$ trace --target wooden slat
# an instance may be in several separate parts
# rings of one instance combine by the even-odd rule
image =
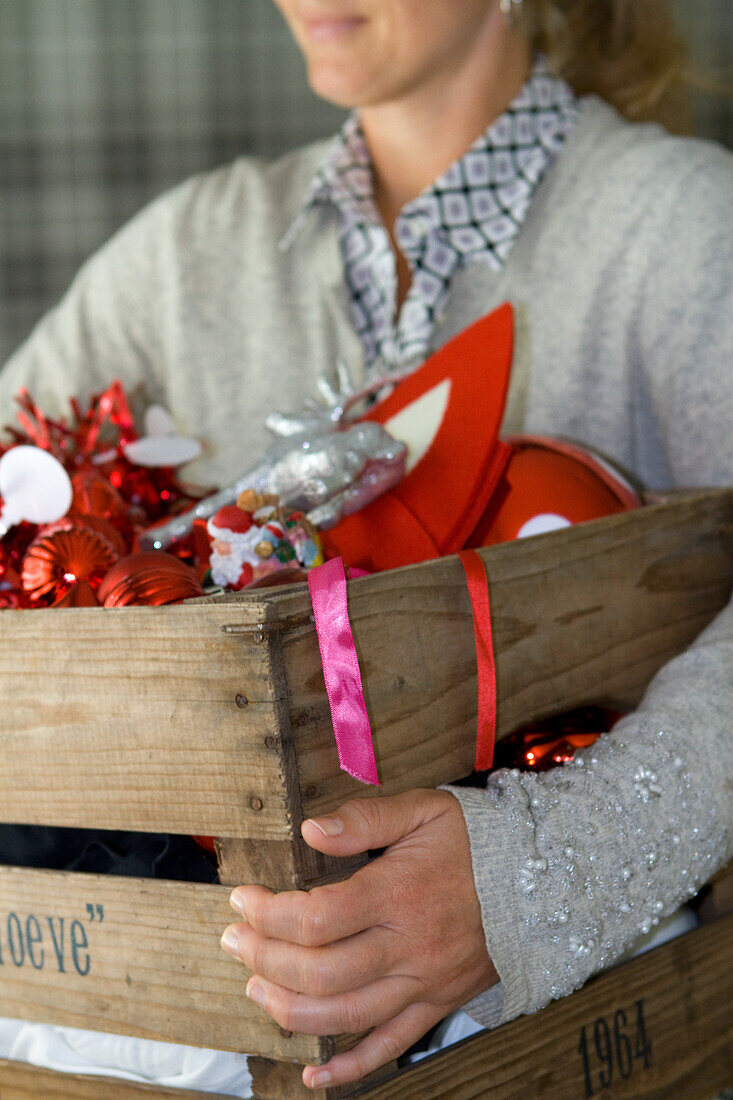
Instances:
[[[327,857],[311,848],[301,839],[291,841],[264,841],[243,839],[216,838],[216,848],[220,882],[233,886],[249,883],[264,885],[273,890],[309,889],[315,886],[343,880],[368,861],[367,855],[341,858]]]
[[[255,644],[251,627],[263,616],[258,602],[250,600],[245,609],[198,604],[176,607],[3,612],[0,657],[0,819],[9,822],[282,838],[292,835],[282,774],[277,715],[267,643]],[[249,633],[223,634],[223,627],[236,630],[249,625]]]
[[[338,860],[313,850],[300,838],[300,826],[303,820],[303,801],[298,772],[298,743],[289,735],[291,702],[283,649],[283,631],[273,630],[269,639],[270,667],[280,734],[278,741],[283,786],[294,834],[292,840],[263,843],[252,839],[217,838],[216,847],[219,882],[231,884],[257,882],[278,890],[301,889],[343,879],[368,860],[365,854]],[[299,618],[308,622],[310,617],[307,611]]]
[[[223,952],[218,944],[222,931],[234,916],[228,904],[230,889],[222,886],[0,867],[0,1016],[45,1022],[305,1062],[321,1060],[321,1039],[285,1033],[243,995],[248,972]]]
[[[536,1016],[522,1018],[491,1033],[480,1034],[427,1059],[380,1086],[365,1090],[327,1090],[328,1100],[358,1094],[365,1100],[476,1100],[632,1100],[708,1100],[721,1088],[733,1083],[733,983],[733,917],[727,917],[688,934],[589,982],[583,990],[548,1007]],[[611,1056],[611,1077],[604,1088],[600,1075],[609,1069],[596,1050],[595,1037],[598,1033],[601,1055],[605,1055],[606,1028]],[[637,1024],[640,1001],[649,1049],[646,1060],[635,1052],[644,1046]],[[588,1077],[581,1048],[585,1037]],[[630,1059],[623,1039],[624,1034],[630,1042]],[[272,1100],[266,1091],[259,1096]]]
[[[499,737],[533,719],[592,702],[626,709],[637,703],[651,677],[667,660],[684,649],[727,602],[733,583],[733,491],[712,491],[558,532],[480,551],[489,575],[497,668]],[[354,581],[349,586],[350,616],[365,683],[381,786],[371,794],[390,794],[415,786],[434,786],[470,773],[475,750],[476,668],[472,619],[463,570],[454,557]],[[283,649],[292,701],[291,735],[296,743],[304,812],[325,812],[366,789],[340,771],[333,738],[314,628],[308,623],[282,635]],[[279,614],[305,618],[307,593],[294,591],[279,598]]]
[[[231,1100],[231,1096],[150,1085],[95,1075],[65,1074],[46,1070],[27,1064],[0,1059],[0,1100],[154,1100]]]
[[[3,612],[3,645],[0,650],[0,815],[5,821],[195,833],[288,840],[297,835],[302,814],[327,810],[363,788],[339,771],[307,593],[296,588],[180,607]],[[481,552],[489,570],[497,657],[500,735],[531,718],[590,701],[632,706],[659,665],[685,646],[726,601],[733,578],[733,492],[717,491]],[[472,619],[461,567],[454,557],[368,578],[350,585],[351,611],[373,725],[382,793],[448,781],[471,771],[477,697]],[[267,627],[258,646],[252,629],[261,621]]]
[[[684,936],[589,982],[583,990],[548,1007],[542,1012],[466,1040],[394,1076],[382,1085],[311,1091],[299,1086],[299,1069],[258,1058],[253,1066],[256,1100],[340,1100],[351,1095],[367,1100],[483,1100],[588,1100],[589,1095],[600,1100],[704,1100],[733,1080],[733,1016],[730,1011],[733,958],[733,915]],[[151,1093],[145,1086],[52,1073],[0,1060],[0,1095],[3,1100],[34,1100],[42,1095],[50,1100],[91,1100],[102,1094],[112,1100],[125,1100]],[[605,1032],[601,1019],[609,1029],[613,1075],[608,1088],[601,1087],[600,1073],[607,1068],[595,1051],[594,1031],[598,1026],[602,1051]],[[638,1001],[642,1003],[649,1057],[636,1056]],[[625,1035],[631,1039],[631,1072],[623,1079],[616,1053]],[[175,1096],[193,1100],[194,1093],[152,1089],[161,1099]],[[613,1036],[617,1012],[625,1013],[626,1025],[620,1019],[619,1042]],[[581,1045],[584,1028],[588,1051],[588,1080]],[[622,1069],[629,1070],[622,1051]]]

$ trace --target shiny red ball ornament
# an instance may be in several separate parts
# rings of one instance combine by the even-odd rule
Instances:
[[[130,548],[130,543],[125,539],[117,526],[101,516],[79,513],[72,511],[63,519],[53,526],[58,529],[71,527],[89,529],[99,534],[108,541],[115,551],[117,557],[124,556]]]
[[[571,761],[578,750],[592,745],[602,733],[608,732],[622,716],[621,712],[599,706],[589,706],[580,708],[531,723],[514,731],[501,740],[496,747],[494,768],[508,767],[539,772]]]
[[[77,472],[72,478],[73,497],[70,514],[94,516],[99,517],[118,530],[124,540],[126,548],[132,540],[133,530],[129,507],[121,495],[106,478],[94,469],[86,468]]]
[[[24,522],[12,528],[0,542],[0,583],[8,584],[12,587],[20,587],[20,575],[24,556],[29,546],[37,534],[37,526]]]
[[[136,466],[119,456],[99,467],[99,471],[124,500],[135,523],[141,526],[146,526],[171,516],[177,511],[191,504],[197,498],[177,482],[173,471],[167,468],[153,468]]]
[[[30,545],[23,561],[21,578],[23,588],[35,604],[53,605],[64,599],[73,587],[82,582],[88,583],[93,589],[97,588],[118,556],[112,545],[100,534],[88,528],[65,527],[44,532]]]
[[[64,597],[54,605],[56,608],[67,607],[72,607],[76,608],[81,607],[99,607],[100,603],[91,585],[87,582],[80,582],[72,587],[65,597]]]
[[[75,512],[100,516],[110,521],[126,516],[127,509],[121,496],[106,479],[94,470],[85,469],[74,474],[72,478],[73,499],[72,508]]]
[[[143,551],[121,558],[107,573],[98,591],[98,597],[106,608],[136,605],[160,606],[203,595],[203,589],[194,571],[173,555],[157,551]]]
[[[22,590],[12,589],[0,590],[0,610],[11,609],[24,609],[29,607],[30,602],[27,596]]]

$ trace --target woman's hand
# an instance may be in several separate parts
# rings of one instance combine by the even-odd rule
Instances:
[[[303,1083],[312,1088],[353,1082],[400,1055],[442,1018],[499,980],[486,948],[478,899],[475,891],[467,832],[459,802],[446,791],[416,790],[395,797],[351,800],[335,814],[303,822],[302,835],[311,847],[332,856],[346,856],[384,847],[387,851],[345,881],[304,892],[273,893],[262,886],[241,886],[232,893],[232,904],[245,921],[228,927],[221,944],[253,971],[246,994],[265,1009],[278,1024],[287,1030],[317,1035],[370,1032],[355,1048],[332,1058],[325,1066],[304,1068]]]

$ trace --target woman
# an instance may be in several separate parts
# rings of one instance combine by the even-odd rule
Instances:
[[[733,481],[733,230],[733,162],[710,145],[671,138],[655,127],[631,126],[595,96],[579,98],[551,71],[567,71],[581,91],[596,90],[636,109],[667,80],[662,56],[672,39],[656,0],[276,0],[305,55],[311,86],[322,96],[358,111],[333,146],[306,149],[269,166],[244,161],[187,183],[146,210],[83,270],[66,299],[20,350],[0,379],[3,409],[22,382],[43,400],[101,387],[114,377],[164,399],[181,425],[212,442],[199,479],[229,480],[263,449],[262,415],[275,406],[298,407],[341,360],[354,381],[410,365],[507,299],[519,322],[505,429],[564,435],[592,444],[633,470],[650,488]],[[314,1033],[373,1031],[353,1049],[303,1073],[309,1087],[350,1082],[398,1055],[446,1014],[464,1003],[479,1022],[492,1023],[540,1008],[616,958],[730,858],[733,831],[724,780],[733,773],[729,714],[733,706],[733,609],[728,608],[694,646],[657,676],[640,708],[575,764],[541,777],[499,771],[485,791],[459,788],[353,801],[332,816],[303,824],[307,843],[334,856],[387,847],[385,854],[342,884],[275,897],[261,887],[243,886],[232,897],[244,920],[228,928],[223,945],[255,971],[246,991],[285,1028]]]

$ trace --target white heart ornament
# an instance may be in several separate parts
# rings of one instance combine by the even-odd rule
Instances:
[[[174,422],[166,409],[156,404],[148,408],[145,415],[146,435],[123,446],[125,457],[135,464],[146,467],[176,467],[193,460],[200,455],[202,449],[200,441],[177,434]]]
[[[0,538],[12,526],[24,521],[36,524],[52,523],[63,517],[71,506],[73,495],[71,480],[62,464],[48,452],[34,446],[20,445],[6,452],[0,460],[0,495],[3,499],[3,507],[0,516]]]
[[[155,404],[148,407],[144,417],[145,431],[146,435],[155,436],[168,436],[177,434],[175,424],[169,412],[164,406]]]

